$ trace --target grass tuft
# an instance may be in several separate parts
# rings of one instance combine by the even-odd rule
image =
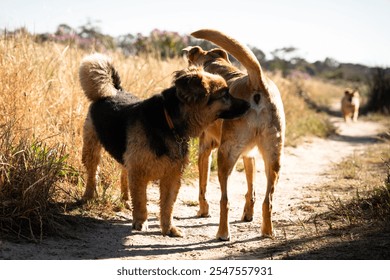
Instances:
[[[345,226],[357,226],[379,224],[390,226],[390,151],[388,150],[389,140],[385,139],[381,142],[376,144],[362,154],[355,154],[337,165],[335,172],[337,176],[337,181],[332,192],[333,193],[328,204],[329,212],[324,214],[325,219],[329,220],[336,220],[340,219]],[[346,188],[350,190],[341,192],[338,189],[342,190]]]
[[[46,233],[59,231],[61,227],[59,221],[61,212],[53,198],[57,196],[58,184],[68,172],[69,168],[67,161],[68,156],[63,145],[57,145],[50,147],[40,141],[36,140],[30,141],[24,138],[20,138],[16,143],[9,130],[5,130],[0,140],[0,148],[1,152],[0,159],[0,229],[3,233],[12,235],[37,242],[41,240]]]

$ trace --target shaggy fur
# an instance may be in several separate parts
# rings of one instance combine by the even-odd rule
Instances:
[[[133,213],[133,230],[142,230],[147,228],[146,188],[149,181],[160,180],[160,222],[163,235],[176,236],[182,236],[182,231],[172,224],[172,216],[173,206],[178,194],[183,169],[188,160],[188,142],[191,137],[196,137],[210,124],[218,118],[233,118],[241,116],[248,110],[249,106],[247,102],[232,97],[229,93],[226,82],[222,77],[204,72],[201,68],[193,67],[174,73],[174,86],[145,100],[140,100],[133,95],[123,91],[120,83],[120,79],[109,58],[100,54],[94,54],[83,59],[79,72],[81,85],[87,98],[92,102],[84,125],[82,159],[87,171],[87,184],[83,199],[88,200],[96,196],[97,172],[102,146],[122,165],[121,187],[122,199],[128,204],[130,190]]]
[[[351,119],[355,122],[357,121],[359,112],[360,102],[360,96],[358,90],[354,89],[351,89],[347,88],[344,93],[344,95],[341,101],[341,109],[343,117],[345,121],[345,122],[349,122]]]
[[[255,193],[253,185],[253,179],[255,171],[255,161],[250,152],[253,148],[257,147],[262,155],[264,161],[267,180],[266,192],[262,207],[262,224],[261,231],[263,236],[273,236],[273,229],[271,216],[273,195],[279,176],[285,136],[285,119],[283,105],[279,91],[275,84],[264,74],[258,61],[251,51],[234,39],[218,31],[205,29],[191,33],[194,37],[208,40],[223,48],[218,48],[206,51],[198,47],[190,47],[185,49],[188,53],[189,65],[202,65],[208,72],[218,74],[225,78],[233,96],[244,99],[250,103],[250,111],[240,119],[224,121],[219,120],[209,127],[200,137],[199,162],[199,200],[200,208],[198,216],[209,216],[208,205],[206,197],[206,190],[209,168],[209,159],[211,151],[218,146],[218,176],[221,187],[220,220],[217,238],[224,240],[230,240],[230,235],[228,217],[229,203],[228,205],[227,187],[228,179],[239,157],[243,156],[248,188],[242,219],[244,221],[252,221],[255,198]],[[241,71],[230,63],[226,51],[233,55],[247,70],[247,74]]]

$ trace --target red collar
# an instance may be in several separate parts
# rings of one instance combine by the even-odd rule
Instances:
[[[164,107],[164,113],[166,121],[168,125],[171,130],[174,130],[174,126],[173,122],[166,109]]]

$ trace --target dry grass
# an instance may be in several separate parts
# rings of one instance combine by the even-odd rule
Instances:
[[[286,242],[286,259],[323,259],[368,260],[389,259],[390,254],[389,245],[390,219],[390,161],[389,138],[383,138],[383,142],[376,143],[366,150],[355,154],[336,165],[330,175],[331,181],[323,185],[318,185],[311,189],[322,194],[321,199],[312,202],[314,208],[307,208],[312,214],[309,218],[299,219],[288,226],[288,231],[293,233]],[[355,170],[349,173],[351,167]],[[314,213],[311,209],[317,209]]]
[[[333,133],[335,129],[328,119],[327,115],[322,113],[318,113],[311,109],[310,109],[308,105],[300,95],[301,91],[310,85],[322,85],[322,87],[316,86],[316,95],[326,94],[326,89],[328,85],[316,79],[303,80],[305,79],[291,80],[285,79],[278,75],[273,75],[271,77],[278,87],[282,95],[286,117],[286,146],[297,146],[303,138],[309,136],[326,137]],[[302,86],[304,83],[306,86]]]
[[[340,102],[343,96],[346,85],[342,85],[323,81],[324,80],[318,79],[313,79],[309,80],[304,80],[300,81],[299,86],[309,97],[315,101],[318,106],[331,107],[335,101]]]
[[[25,238],[33,241],[42,240],[44,233],[56,231],[62,228],[59,216],[61,211],[54,200],[57,195],[59,181],[63,179],[72,173],[72,169],[68,167],[66,163],[67,157],[64,153],[64,146],[60,144],[53,147],[48,147],[43,143],[35,140],[29,141],[25,139],[16,140],[12,138],[11,127],[7,127],[3,126],[1,131],[0,150],[0,207],[1,211],[0,220],[0,230],[9,236],[16,236]]]
[[[50,42],[38,44],[25,34],[17,37],[0,37],[0,88],[2,89],[0,97],[0,156],[0,230],[15,233],[28,239],[35,240],[42,238],[47,225],[53,224],[54,230],[59,223],[55,223],[56,217],[53,213],[59,213],[65,209],[52,210],[56,202],[76,201],[80,197],[84,189],[83,170],[81,163],[82,126],[89,105],[81,90],[78,78],[78,69],[82,58],[89,53],[76,47],[70,47]],[[122,78],[122,82],[125,89],[141,97],[145,98],[170,86],[173,72],[186,66],[186,61],[181,58],[162,60],[150,57],[125,57],[118,53],[109,53]],[[302,136],[309,135],[325,136],[330,131],[325,117],[311,111],[297,93],[299,89],[295,83],[275,75],[274,80],[282,92],[287,118],[287,145],[296,144]],[[102,206],[102,212],[121,208],[118,198],[119,167],[109,156],[104,155],[101,167],[101,176],[100,197],[97,204]],[[191,147],[191,162],[185,175],[186,179],[196,177],[197,140],[193,140]],[[86,205],[81,212],[90,210],[91,205]]]
[[[81,132],[82,124],[89,105],[80,88],[78,77],[78,70],[81,58],[88,53],[75,48],[69,48],[65,46],[52,43],[43,44],[36,44],[26,36],[17,38],[3,38],[0,42],[0,84],[2,91],[0,109],[3,113],[0,117],[0,124],[13,123],[13,129],[19,134],[44,139],[46,143],[63,143],[66,147],[66,152],[70,154],[69,160],[72,165],[79,166],[80,162]],[[180,59],[165,61],[160,61],[155,59],[135,57],[124,58],[120,54],[110,53],[122,78],[123,85],[127,90],[136,94],[141,97],[146,97],[159,92],[171,84],[172,72],[185,66],[185,61]]]
[[[388,148],[390,143],[389,139],[384,138],[381,142],[374,145],[362,153],[354,155],[337,164],[334,171],[335,181],[332,187],[328,187],[334,195],[330,197],[328,206],[330,211],[324,213],[323,218],[329,223],[338,224],[338,227],[349,227],[354,226],[365,227],[370,227],[374,225],[378,227],[390,225],[390,151]]]
[[[88,52],[53,43],[37,44],[28,36],[21,35],[13,38],[0,38],[0,86],[2,90],[0,98],[0,135],[0,185],[1,229],[5,231],[17,231],[19,235],[34,240],[39,239],[47,222],[46,215],[54,198],[61,199],[57,191],[58,182],[71,200],[79,198],[83,188],[82,175],[83,169],[81,164],[82,126],[89,105],[81,90],[78,78],[78,69],[82,58]],[[147,97],[171,85],[172,73],[185,66],[186,61],[179,59],[162,61],[146,57],[132,57],[126,58],[116,53],[110,53],[121,75],[124,88],[142,97]],[[119,181],[119,167],[109,156],[104,156],[102,164],[102,179],[101,193],[105,203],[117,200],[109,198],[117,188],[109,188]],[[18,218],[25,217],[29,226],[19,222],[19,229],[13,227]],[[70,167],[74,173],[65,180],[62,176]],[[26,215],[28,208],[37,215]]]

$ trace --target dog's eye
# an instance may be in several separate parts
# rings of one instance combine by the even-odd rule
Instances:
[[[226,90],[225,92],[224,90],[223,98],[225,99],[229,99],[229,97],[230,95],[228,90]]]
[[[225,100],[229,98],[229,91],[227,89],[223,89],[216,92],[211,95],[208,101],[208,104],[211,104],[218,100]]]
[[[226,89],[222,90],[218,91],[220,92],[215,93],[214,97],[215,99],[226,98],[229,96],[229,91]]]

